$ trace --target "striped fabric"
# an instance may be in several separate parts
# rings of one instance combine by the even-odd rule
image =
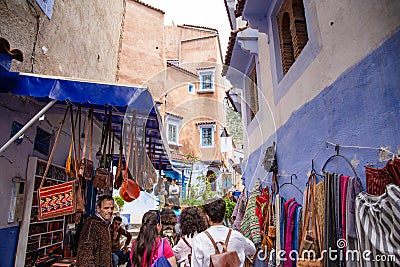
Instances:
[[[260,190],[259,192],[258,188],[254,188],[249,197],[241,225],[241,231],[244,236],[252,241],[256,246],[260,244],[261,242],[261,231],[258,218],[255,212],[257,204],[256,201],[256,197],[260,195]]]
[[[324,239],[323,246],[326,250],[330,249],[338,252],[337,239],[337,234],[336,221],[338,218],[335,214],[335,210],[338,206],[339,195],[335,198],[336,189],[335,191],[335,180],[339,180],[339,176],[333,173],[327,172],[325,175],[325,193],[326,191],[325,200],[324,228]],[[324,259],[324,266],[333,267],[340,267],[339,257],[333,258],[325,256]]]
[[[384,193],[386,185],[392,183],[396,185],[400,186],[400,159],[395,158],[392,160],[388,161],[385,167],[381,168],[373,168],[369,166],[366,167],[366,175],[367,193],[374,195],[380,195]]]
[[[400,187],[390,183],[386,188],[386,192],[379,196],[375,196],[362,192],[357,197],[355,202],[356,212],[356,227],[358,238],[360,252],[361,266],[366,267],[383,267],[400,266]],[[377,261],[381,259],[391,257],[388,255],[394,255],[396,261]],[[368,250],[372,252],[368,256],[370,261],[361,255]]]
[[[346,250],[359,250],[358,247],[356,228],[355,217],[355,200],[359,193],[363,191],[362,184],[360,178],[356,177],[349,177],[347,192],[346,203],[347,207],[346,208],[346,242],[347,242],[346,246]],[[350,259],[346,263],[346,267],[356,267],[360,266],[359,261]]]

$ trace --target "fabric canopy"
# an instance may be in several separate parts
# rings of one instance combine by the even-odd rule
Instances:
[[[164,171],[164,174],[170,178],[174,180],[181,180],[180,174],[176,171],[174,170],[170,171]]]
[[[137,135],[138,139],[143,140],[143,131],[145,131],[145,138],[147,153],[153,164],[156,169],[161,168],[165,170],[171,166],[168,146],[164,144],[163,132],[159,114],[154,105],[153,99],[147,88],[136,87],[125,85],[111,84],[93,81],[62,77],[58,77],[12,72],[0,72],[0,93],[10,93],[16,95],[33,97],[39,101],[45,103],[51,100],[56,100],[63,101],[59,104],[65,104],[65,100],[77,105],[81,104],[84,108],[88,108],[90,105],[94,105],[94,114],[99,121],[106,121],[104,114],[105,109],[112,110],[112,127],[116,134],[117,138],[123,137],[127,141],[123,134],[123,124],[129,123],[134,109],[137,116],[135,123],[138,130]]]

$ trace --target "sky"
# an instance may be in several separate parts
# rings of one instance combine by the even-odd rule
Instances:
[[[224,0],[204,0],[200,1],[196,0],[141,0],[141,1],[154,7],[162,10],[165,12],[164,19],[164,25],[168,26],[173,24],[178,25],[187,24],[191,25],[208,27],[218,30],[220,37],[222,54],[225,55],[230,34],[231,31],[228,17],[224,2]]]

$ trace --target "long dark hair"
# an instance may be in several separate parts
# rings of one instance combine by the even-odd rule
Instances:
[[[160,222],[160,214],[158,210],[150,210],[144,214],[142,220],[142,224],[137,238],[135,243],[133,256],[132,259],[133,266],[137,267],[141,267],[144,256],[146,250],[146,266],[150,266],[152,249],[158,235],[157,226]]]
[[[207,229],[206,223],[205,222],[205,218],[203,217],[199,208],[192,206],[184,209],[183,210],[180,217],[181,227],[183,237],[184,235],[188,235],[192,238],[195,232],[199,233]]]

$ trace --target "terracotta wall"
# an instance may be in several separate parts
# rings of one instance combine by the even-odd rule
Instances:
[[[161,11],[131,0],[126,0],[126,12],[124,22],[124,28],[122,38],[122,45],[118,75],[120,83],[148,86],[155,97],[162,91],[163,76],[162,73],[165,65],[164,60],[163,35],[164,37],[164,13]]]
[[[41,74],[72,77],[115,82],[121,25],[124,6],[124,0],[109,0],[97,1],[93,0],[81,1],[54,1],[53,13],[51,20],[46,16],[35,1],[31,1],[39,16],[37,21],[34,9],[28,5],[28,0],[5,0],[0,2],[0,36],[7,39],[13,48],[19,48],[24,53],[24,62],[20,63],[14,60],[12,71],[25,72],[31,72],[32,68],[31,56],[34,49],[35,64],[33,72]],[[39,22],[39,30],[37,31],[37,22]],[[37,40],[35,50],[34,48],[36,36]]]

